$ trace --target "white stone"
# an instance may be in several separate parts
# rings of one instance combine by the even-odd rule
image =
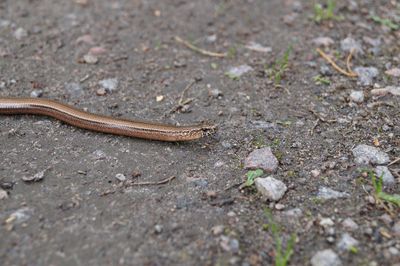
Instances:
[[[396,182],[394,177],[388,168],[389,167],[383,166],[377,166],[375,169],[376,177],[380,178],[382,175],[383,184],[386,185],[391,186],[389,185],[394,185]]]
[[[349,231],[353,231],[357,230],[359,226],[350,218],[346,218],[342,223],[342,225],[345,229]]]
[[[352,250],[350,249],[355,248],[359,245],[358,244],[360,243],[349,234],[348,233],[344,233],[341,237],[341,238],[337,244],[337,248],[342,251]]]
[[[356,146],[352,151],[355,158],[355,162],[358,164],[370,164],[368,163],[377,164],[386,164],[390,161],[388,154],[385,153],[379,150],[378,148],[370,146],[363,144]]]
[[[321,199],[325,199],[325,200],[329,199],[333,199],[340,198],[349,197],[349,194],[345,192],[339,192],[327,187],[321,186],[318,191],[317,197]]]
[[[276,179],[271,176],[264,178],[256,178],[255,180],[255,184],[258,191],[265,197],[269,200],[273,201],[277,201],[281,199],[285,193],[287,189],[287,186],[281,181]]]
[[[350,100],[353,102],[358,103],[362,103],[364,100],[364,92],[362,91],[357,91],[353,90],[352,92],[351,90],[350,96]]]
[[[341,260],[340,259],[336,253],[331,249],[324,249],[326,250],[319,251],[312,257],[311,261],[311,265],[314,266],[341,266],[342,264]]]

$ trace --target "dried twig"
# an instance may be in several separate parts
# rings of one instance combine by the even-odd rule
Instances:
[[[350,73],[356,76],[358,75],[356,73],[352,71],[350,63],[354,52],[354,48],[352,49],[351,50],[348,56],[346,61],[346,65],[348,73]]]
[[[160,185],[168,183],[174,179],[175,179],[175,176],[171,176],[171,177],[155,182],[143,182],[131,183],[127,184],[126,188],[127,187],[134,186],[143,186],[156,185]]]
[[[350,77],[357,77],[357,74],[351,71],[351,72],[345,70],[338,66],[328,55],[324,53],[321,49],[317,48],[316,51],[326,60],[338,71],[343,74]],[[351,57],[350,55],[348,58],[348,64],[350,63]]]
[[[227,54],[225,53],[218,53],[212,52],[205,50],[202,49],[195,46],[189,42],[184,40],[177,36],[175,36],[175,40],[179,43],[181,43],[190,49],[204,55],[215,57],[219,57],[222,58],[227,56]]]
[[[126,184],[121,183],[117,189],[108,190],[100,194],[100,196],[107,196],[107,195],[116,193],[119,189],[124,189],[129,187],[138,186],[145,186],[158,185],[162,185],[168,183],[174,179],[175,179],[175,176],[171,176],[171,177],[155,182],[136,182],[124,183]]]
[[[392,165],[400,161],[400,157],[397,158],[389,163],[388,166]]]

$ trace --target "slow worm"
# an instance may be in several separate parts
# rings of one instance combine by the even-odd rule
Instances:
[[[206,124],[202,124],[191,126],[177,126],[154,123],[135,120],[131,120],[119,119],[111,117],[89,113],[77,109],[71,106],[47,99],[25,98],[0,98],[0,114],[10,115],[21,114],[43,115],[55,118],[73,126],[90,130],[118,135],[154,140],[165,141],[184,141],[195,140],[207,135],[212,134],[216,129],[215,125]]]

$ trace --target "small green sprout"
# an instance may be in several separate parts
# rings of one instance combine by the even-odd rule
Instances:
[[[327,78],[320,75],[318,75],[313,78],[313,79],[316,85],[330,85],[331,81]]]
[[[278,224],[274,222],[271,212],[269,209],[265,209],[265,215],[267,216],[268,220],[268,224],[263,224],[263,229],[267,229],[269,228],[272,233],[275,243],[275,266],[285,266],[287,265],[289,261],[291,256],[294,252],[293,250],[296,238],[297,237],[293,234],[292,234],[286,246],[286,250],[283,250],[283,243],[282,238],[280,234],[281,233],[281,229]]]
[[[383,192],[383,174],[377,179],[376,175],[374,171],[368,169],[364,169],[363,172],[367,172],[372,181],[372,184],[374,188],[374,195],[377,202],[381,202],[383,201],[396,206],[400,208],[400,195],[398,194],[390,194]]]
[[[277,60],[270,71],[270,78],[274,80],[275,85],[280,85],[286,71],[287,71],[289,64],[289,57],[292,51],[292,46],[290,45],[286,50],[282,57]]]
[[[333,0],[327,0],[326,5],[326,7],[325,7],[321,4],[318,3],[314,5],[314,21],[318,23],[325,20],[339,20],[344,19],[340,16],[336,16],[334,13],[335,8],[336,6],[336,2]]]
[[[391,29],[392,30],[398,30],[400,27],[400,25],[395,23],[391,20],[386,18],[385,19],[375,15],[371,15],[370,18],[375,22],[385,26]]]
[[[255,170],[248,171],[246,174],[247,178],[247,179],[244,186],[249,187],[253,185],[256,178],[262,176],[264,174],[263,170],[259,169]]]

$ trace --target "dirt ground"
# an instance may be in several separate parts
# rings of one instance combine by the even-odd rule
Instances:
[[[400,220],[399,209],[393,205],[373,203],[371,179],[361,175],[351,150],[360,143],[374,146],[387,153],[393,163],[389,168],[398,182],[385,192],[399,193],[399,163],[395,161],[400,155],[400,97],[393,95],[374,97],[371,89],[399,85],[399,78],[384,71],[400,66],[400,30],[371,18],[370,13],[400,24],[400,8],[396,1],[336,1],[335,13],[338,17],[316,21],[313,1],[247,0],[218,1],[156,0],[70,0],[66,1],[34,0],[19,1],[3,0],[0,5],[0,97],[39,97],[54,99],[99,114],[185,125],[208,121],[219,125],[216,135],[186,143],[165,143],[104,134],[78,129],[47,117],[29,116],[0,116],[0,185],[6,193],[0,201],[0,265],[273,265],[277,256],[276,244],[265,209],[270,207],[285,247],[291,234],[296,234],[296,239],[289,265],[310,265],[312,257],[319,251],[332,248],[344,265],[393,265],[400,260],[400,235],[393,228]],[[246,188],[235,186],[246,180],[245,159],[249,153],[261,147],[271,147],[280,167],[271,175],[287,184],[288,190],[277,203],[266,201],[254,187]],[[333,58],[344,70],[348,52],[342,50],[340,42],[349,36],[360,42],[364,52],[351,58],[351,65],[375,67],[380,71],[370,85],[363,86],[354,78],[339,73],[315,51],[319,47]],[[341,224],[348,217],[359,226],[349,234],[359,242],[352,250],[341,250],[338,243],[346,229]],[[348,193],[350,197],[325,200],[315,198],[320,185]],[[175,35],[204,50],[227,54],[222,58],[204,55],[176,41]],[[229,69],[242,65],[250,66],[251,70],[237,78],[225,74]],[[365,37],[380,38],[379,52],[373,54]],[[348,98],[352,90],[364,91],[365,98],[357,104]],[[132,185],[136,182],[156,182],[171,177],[176,177],[166,184],[146,186]],[[318,37],[329,37],[334,41],[321,48],[314,40]],[[245,48],[251,41],[272,49],[257,50]],[[98,82],[113,79],[118,85],[107,89]],[[301,215],[290,218],[286,212],[295,208],[301,209]],[[280,60],[292,46],[286,66]],[[23,179],[35,175],[41,180],[26,183]],[[328,218],[333,222],[328,231],[322,222]],[[281,66],[282,77],[276,81],[276,69]]]

